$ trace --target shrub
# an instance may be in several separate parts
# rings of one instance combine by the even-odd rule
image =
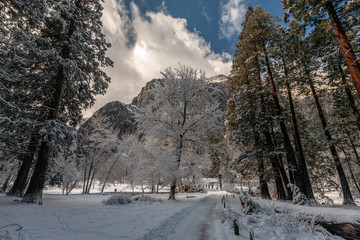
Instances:
[[[103,201],[104,205],[112,205],[127,204],[132,202],[130,194],[117,194],[112,196],[106,200]]]
[[[136,202],[149,202],[153,203],[154,202],[158,202],[162,203],[162,200],[157,198],[154,198],[149,196],[141,195],[137,195],[133,197],[132,200]]]

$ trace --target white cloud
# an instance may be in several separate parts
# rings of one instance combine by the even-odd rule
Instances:
[[[186,19],[172,17],[164,11],[154,12],[148,12],[142,17],[136,4],[132,2],[130,11],[132,17],[130,20],[128,11],[122,1],[108,0],[104,3],[103,25],[105,34],[112,46],[108,51],[108,55],[114,62],[114,68],[109,68],[105,69],[106,73],[111,77],[111,82],[106,95],[97,97],[97,101],[94,107],[86,111],[84,115],[89,116],[98,109],[108,102],[118,100],[125,103],[130,103],[133,98],[137,95],[145,84],[152,79],[161,77],[160,72],[169,67],[178,67],[179,63],[184,64],[199,69],[204,69],[209,77],[218,74],[229,74],[231,66],[231,57],[228,53],[216,54],[212,51],[210,45],[201,37],[196,32],[192,32],[187,29],[187,23]],[[129,36],[136,36],[130,39]]]
[[[205,8],[205,6],[202,6],[202,10],[201,15],[205,17],[208,22],[211,23],[212,19],[208,14]]]
[[[225,38],[229,39],[235,34],[239,34],[241,30],[241,24],[244,18],[245,14],[247,10],[244,0],[227,0],[227,2],[222,1],[221,4],[221,17],[219,21],[220,31],[220,38]]]

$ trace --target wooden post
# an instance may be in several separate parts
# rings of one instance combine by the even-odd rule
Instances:
[[[239,225],[237,220],[235,220],[233,221],[234,225],[234,231],[235,235],[239,235]]]

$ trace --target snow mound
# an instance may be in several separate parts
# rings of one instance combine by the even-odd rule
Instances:
[[[341,207],[321,206],[315,207],[300,205],[296,205],[289,203],[284,202],[261,199],[262,200],[256,200],[257,204],[258,202],[262,208],[272,209],[277,212],[286,213],[304,221],[314,221],[314,219],[329,223],[336,224],[348,223],[355,224],[360,224],[360,207],[354,207],[354,206],[347,208]]]
[[[127,204],[132,202],[131,195],[132,194],[116,194],[118,195],[114,195],[107,199],[103,201],[103,204],[106,205],[114,205]]]
[[[132,200],[136,202],[146,202],[153,203],[157,202],[162,203],[163,201],[161,199],[152,197],[150,196],[141,195],[137,195],[133,197]]]
[[[307,221],[293,215],[286,213],[278,212],[273,208],[261,208],[249,215],[243,212],[243,208],[239,204],[237,199],[228,199],[228,204],[227,208],[220,207],[229,229],[233,226],[233,221],[236,220],[239,228],[240,239],[249,239],[249,235],[253,235],[253,239],[280,240],[325,240],[323,239],[332,240],[339,240],[343,238],[334,236],[321,226],[316,224],[314,220]],[[300,205],[292,205],[296,207]]]

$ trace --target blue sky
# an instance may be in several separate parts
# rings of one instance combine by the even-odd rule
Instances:
[[[183,18],[187,20],[188,28],[191,31],[197,30],[206,41],[210,43],[213,50],[218,53],[223,52],[228,52],[232,54],[234,51],[234,45],[237,40],[238,32],[237,32],[229,39],[220,35],[221,33],[219,23],[221,20],[221,6],[226,4],[229,1],[221,0],[164,0],[136,0],[134,1],[138,6],[140,10],[144,15],[147,11],[154,11],[165,10],[170,15],[176,18]],[[282,6],[279,0],[248,0],[244,1],[240,0],[238,2],[246,8],[250,6],[254,7],[259,6],[268,11],[272,14],[281,18],[283,13]],[[129,8],[131,0],[127,0],[126,4]]]
[[[279,0],[139,0],[106,0],[103,4],[104,8],[102,20],[103,24],[103,30],[107,40],[112,46],[108,51],[108,55],[114,62],[114,68],[105,68],[106,73],[111,77],[111,82],[106,95],[97,97],[96,105],[85,112],[84,116],[89,116],[106,103],[117,100],[126,103],[131,103],[132,99],[137,95],[147,82],[155,78],[161,78],[161,72],[169,67],[176,68],[181,64],[206,71],[208,77],[220,74],[230,75],[232,60],[232,55],[235,50],[234,46],[241,29],[241,25],[248,6],[259,6],[267,10],[274,15],[282,16],[282,8]]]

